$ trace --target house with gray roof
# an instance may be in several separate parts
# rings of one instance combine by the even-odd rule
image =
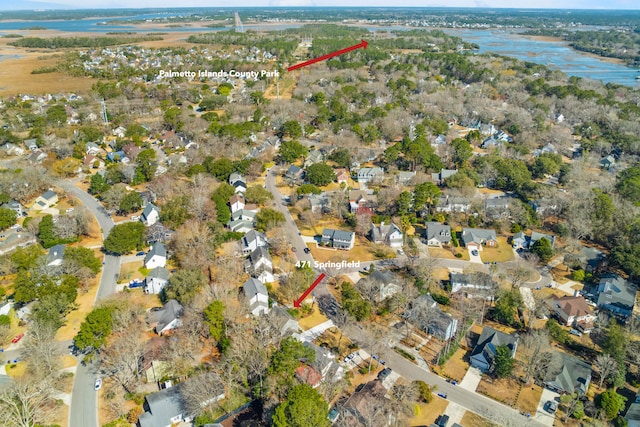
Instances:
[[[246,179],[246,178],[239,173],[235,172],[234,172],[230,174],[229,179],[229,184],[234,187],[236,193],[244,194],[247,188]]]
[[[630,316],[635,305],[636,295],[637,289],[635,285],[629,282],[617,274],[609,273],[603,275],[600,280],[597,290],[597,306],[615,315],[626,319]]]
[[[379,303],[402,291],[402,287],[399,278],[396,274],[388,270],[382,271],[375,269],[373,272],[361,279],[356,284],[356,288],[367,298]]]
[[[552,235],[536,232],[532,232],[531,236],[527,236],[523,231],[514,234],[512,241],[512,247],[515,249],[531,249],[535,243],[541,239],[547,239],[551,245],[552,249],[554,247],[556,238]]]
[[[456,169],[441,169],[440,172],[432,173],[431,176],[432,180],[435,184],[440,186],[444,185],[445,180],[450,177],[456,174],[459,171]]]
[[[166,246],[162,243],[158,242],[153,245],[147,253],[144,260],[144,264],[147,269],[153,269],[157,267],[165,267],[167,259],[167,255]]]
[[[377,244],[383,244],[393,248],[399,248],[403,246],[403,234],[399,227],[393,223],[385,224],[383,221],[379,227],[372,223],[371,222],[369,237],[371,241]]]
[[[357,179],[359,183],[368,183],[373,182],[378,183],[382,181],[384,177],[384,170],[379,167],[365,167],[359,169],[357,173]]]
[[[489,327],[485,326],[479,338],[477,343],[472,352],[470,360],[471,365],[479,369],[484,372],[492,372],[494,368],[494,359],[496,355],[496,349],[501,346],[506,345],[511,352],[511,357],[514,358],[516,353],[519,338],[518,335],[507,334]]]
[[[52,190],[48,190],[45,192],[35,200],[35,204],[33,205],[33,209],[39,210],[43,210],[48,208],[58,203],[58,197],[56,193]]]
[[[435,336],[443,340],[448,340],[454,337],[456,333],[458,325],[458,319],[441,310],[430,294],[424,294],[417,297],[411,304],[411,308],[404,313],[404,317],[410,322],[425,332]]]
[[[600,164],[600,168],[607,170],[610,170],[614,165],[616,161],[615,162],[615,157],[612,155],[608,155],[608,156],[602,159],[599,164]]]
[[[246,233],[252,230],[254,226],[254,222],[250,220],[246,220],[240,218],[235,220],[231,220],[227,222],[226,226],[229,230],[233,232]]]
[[[305,174],[304,170],[294,165],[290,165],[284,175],[287,178],[294,181],[301,180],[303,179]]]
[[[269,312],[268,320],[271,325],[279,332],[282,337],[298,332],[300,328],[297,320],[294,319],[285,307],[279,306],[275,305],[277,306],[273,306]]]
[[[634,402],[630,405],[624,417],[627,422],[627,427],[640,427],[640,391],[636,393]]]
[[[498,197],[496,198],[489,198],[484,201],[484,213],[485,217],[491,220],[497,220],[503,218],[510,218],[510,212],[509,207],[510,199],[505,197]]]
[[[310,206],[312,212],[317,213],[327,213],[331,206],[331,201],[327,194],[323,192],[322,194],[310,194],[307,196]]]
[[[271,257],[267,248],[263,246],[260,246],[253,250],[245,262],[245,271],[263,283],[272,282],[276,279],[273,274],[273,263]]]
[[[534,247],[532,246],[538,241],[542,239],[547,239],[551,245],[552,249],[554,247],[556,238],[554,235],[547,234],[533,231],[530,238],[530,247]]]
[[[148,203],[144,209],[140,217],[140,221],[146,226],[151,226],[159,221],[160,211],[158,207],[152,203]]]
[[[171,298],[160,310],[151,313],[154,321],[155,319],[155,325],[154,329],[157,334],[162,335],[167,332],[182,326],[181,318],[184,311],[183,306],[177,301]]]
[[[485,246],[493,247],[497,246],[497,239],[495,230],[474,228],[463,228],[462,235],[462,240],[465,247],[478,250],[482,250],[482,247]]]
[[[503,145],[504,141],[501,140],[492,135],[492,136],[488,137],[482,141],[481,145],[480,143],[480,148],[486,149],[498,147]]]
[[[309,365],[316,371],[321,374],[323,380],[330,378],[333,382],[341,379],[344,373],[344,369],[337,363],[335,355],[334,355],[326,348],[321,347],[311,342],[306,341],[302,343],[304,346],[313,350],[315,357],[314,362]]]
[[[451,229],[449,225],[442,224],[438,222],[425,222],[425,238],[429,246],[438,246],[449,245],[451,242]]]
[[[314,164],[323,162],[324,160],[324,154],[319,150],[310,150],[305,158],[304,165],[305,168]]]
[[[470,208],[470,202],[468,198],[459,196],[454,196],[446,195],[438,198],[435,209],[438,212],[454,213],[463,212],[461,213],[467,212]]]
[[[269,312],[269,297],[267,289],[262,282],[257,279],[252,277],[247,280],[243,285],[243,292],[249,306],[249,310],[254,316],[258,316],[263,313],[265,314]]]
[[[483,297],[486,299],[492,299],[492,290],[497,289],[498,285],[492,280],[490,275],[482,272],[464,273],[451,272],[450,274],[451,294],[460,294],[469,297]]]
[[[406,184],[410,182],[416,176],[416,172],[414,171],[400,171],[396,177],[397,182],[400,184]]]
[[[355,233],[351,232],[344,231],[325,228],[322,233],[321,244],[325,246],[328,246],[339,249],[349,250],[353,248],[355,241]]]
[[[262,233],[258,231],[254,230],[250,230],[244,235],[240,241],[240,249],[242,254],[249,254],[259,247],[268,247],[268,242],[266,236]]]
[[[138,427],[166,427],[174,425],[180,422],[190,422],[191,418],[188,416],[184,399],[180,391],[180,385],[176,386],[170,387],[155,393],[151,393],[145,397],[145,401],[143,405],[144,412],[139,417],[137,423]]]
[[[156,267],[150,271],[145,280],[143,287],[143,292],[150,294],[159,294],[169,282],[169,272],[166,268],[162,267]]]
[[[581,396],[586,394],[590,384],[592,368],[590,364],[569,354],[562,352],[558,352],[554,355],[560,358],[560,363],[556,369],[551,369],[547,370],[544,381],[545,387],[561,394],[572,394],[576,393]]]
[[[50,248],[47,257],[47,266],[58,266],[62,265],[65,249],[65,244],[59,244]]]
[[[27,149],[31,151],[35,151],[38,150],[37,140],[36,138],[32,138],[30,139],[24,140],[24,144]]]

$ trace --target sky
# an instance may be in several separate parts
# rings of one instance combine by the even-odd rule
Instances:
[[[36,0],[32,1],[0,0],[0,10],[30,9],[39,8],[134,8],[157,7],[261,7],[278,6],[282,7],[291,6],[345,6],[344,2],[337,0],[251,0],[238,2],[237,0],[182,0],[178,2],[174,0],[138,0],[134,2],[130,0]],[[347,6],[358,7],[466,7],[556,9],[631,9],[640,10],[640,0],[484,0],[351,0]]]

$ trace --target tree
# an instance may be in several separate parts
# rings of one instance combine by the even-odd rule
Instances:
[[[619,412],[624,409],[626,398],[615,391],[611,389],[606,391],[602,393],[596,397],[596,406],[604,410],[604,414],[607,420],[612,420],[617,417]]]
[[[191,218],[190,202],[191,201],[188,195],[179,195],[167,201],[162,207],[160,215],[160,219],[163,224],[168,227],[175,230]]]
[[[191,268],[193,269],[184,269],[176,271],[170,278],[169,282],[163,290],[163,300],[175,299],[184,305],[190,303],[196,296],[200,290],[206,283],[206,278],[200,269]]]
[[[55,226],[52,215],[45,215],[41,220],[38,226],[38,236],[44,248],[50,248],[58,244],[70,243],[76,241],[76,238],[72,238],[64,239],[58,237],[55,231]]]
[[[619,363],[623,362],[626,354],[626,350],[629,340],[625,331],[617,322],[614,318],[611,321],[603,342],[601,345],[603,352],[609,354],[616,359]]]
[[[398,213],[398,215],[403,216],[408,215],[411,209],[412,205],[412,200],[411,193],[407,192],[408,191],[404,191],[399,194],[398,199],[396,204]]]
[[[550,241],[546,238],[542,238],[537,240],[532,247],[532,252],[538,256],[542,263],[547,263],[553,256],[553,249]]]
[[[433,399],[433,392],[436,386],[431,386],[421,380],[416,380],[412,382],[418,391],[418,395],[421,400],[426,403],[430,403]]]
[[[307,384],[299,384],[291,389],[287,396],[287,400],[276,407],[272,420],[272,425],[276,427],[329,427],[331,424],[328,418],[328,405],[317,391]]]
[[[344,310],[345,310],[358,321],[366,320],[371,314],[371,306],[369,302],[363,299],[360,293],[348,282],[343,282],[341,287],[342,303]]]
[[[441,193],[440,189],[432,182],[426,182],[417,185],[414,189],[414,195],[413,199],[414,209],[416,213],[422,212],[425,207],[430,208],[437,200]]]
[[[220,403],[215,403],[212,398],[217,396],[220,392],[221,379],[218,373],[211,371],[206,371],[193,376],[186,381],[181,385],[181,393],[183,396],[188,415],[195,418],[207,411],[212,416],[214,408],[211,407]]]
[[[11,226],[16,223],[17,214],[14,210],[5,208],[0,208],[0,230],[5,230]]]
[[[209,326],[209,332],[211,337],[218,341],[225,335],[225,325],[223,313],[225,308],[225,304],[218,300],[216,300],[209,304],[205,309],[204,313],[206,321]]]
[[[507,345],[501,345],[496,348],[496,352],[494,360],[494,373],[500,378],[505,378],[511,375],[513,371],[515,363],[513,357],[512,359],[511,351]]]
[[[315,360],[315,354],[312,348],[303,345],[303,343],[292,337],[288,337],[281,341],[280,348],[273,352],[271,358],[271,362],[268,369],[269,369],[270,374],[284,374],[292,377],[296,368],[299,366],[300,360],[304,360],[308,363],[313,363]]]
[[[465,139],[457,138],[452,141],[451,146],[454,151],[453,158],[454,164],[458,167],[462,167],[473,155],[473,150],[470,144]]]
[[[64,260],[64,265],[75,264],[81,267],[86,267],[92,272],[94,276],[102,270],[102,264],[100,260],[91,249],[83,247],[68,247],[65,249]]]
[[[329,155],[328,159],[334,162],[339,166],[345,168],[349,168],[351,165],[351,159],[349,150],[345,148],[339,148],[334,151]]]
[[[532,330],[523,335],[518,350],[522,357],[522,361],[526,372],[525,379],[525,383],[529,383],[531,377],[538,378],[548,367],[551,356],[549,350],[551,347],[548,332],[544,329]]]
[[[280,157],[282,161],[289,163],[293,163],[298,159],[306,155],[308,151],[306,147],[305,147],[297,141],[294,140],[290,141],[286,141],[282,142],[279,152]]]
[[[293,139],[296,139],[301,137],[303,133],[302,131],[302,127],[299,122],[294,120],[290,120],[283,123],[279,130],[278,135],[280,138],[289,137]]]
[[[56,408],[54,394],[54,387],[49,379],[41,379],[24,375],[17,378],[9,385],[0,391],[0,424],[5,426],[26,427],[32,427],[38,424],[45,423],[51,420],[52,411]]]
[[[143,200],[140,193],[136,191],[130,192],[122,198],[119,205],[119,209],[120,213],[127,214],[140,210],[143,204]]]
[[[499,290],[497,297],[497,301],[494,308],[494,314],[497,320],[502,323],[508,325],[519,325],[518,308],[522,306],[522,298],[518,289],[513,289],[509,290]]]
[[[301,184],[296,190],[297,195],[314,194],[318,195],[322,193],[322,190],[318,187],[312,184]]]
[[[75,175],[81,171],[81,161],[78,159],[70,157],[66,157],[68,158],[61,159],[54,162],[51,167],[52,171],[59,176],[67,178]]]
[[[88,192],[93,195],[98,195],[108,190],[110,186],[104,177],[101,174],[97,173],[91,176],[89,189],[88,187]]]
[[[306,169],[307,175],[307,180],[312,184],[318,186],[323,186],[329,184],[335,180],[335,173],[333,172],[333,168],[326,164],[322,163],[317,163],[312,165],[311,165]]]
[[[260,185],[254,185],[248,187],[244,195],[247,203],[254,203],[260,205],[264,205],[268,201],[273,199],[272,193]]]
[[[560,155],[552,153],[541,153],[535,160],[532,166],[532,173],[535,178],[541,178],[547,175],[554,175],[558,173],[562,164],[562,159]]]
[[[133,181],[134,184],[138,184],[152,180],[155,174],[157,167],[155,160],[156,153],[154,149],[151,148],[140,151],[136,159],[137,164]]]
[[[144,224],[137,222],[129,222],[122,224],[118,224],[113,227],[104,242],[104,247],[107,252],[121,255],[136,250],[141,250],[144,246],[144,235],[145,229]]]
[[[212,174],[214,176],[219,180],[224,182],[228,181],[229,177],[234,170],[233,162],[227,158],[223,158],[215,160],[211,157],[206,157],[203,163],[208,173]]]
[[[618,363],[613,357],[608,354],[599,354],[596,358],[594,364],[599,373],[600,378],[599,383],[599,388],[602,388],[604,382],[608,380],[616,371],[618,367]]]
[[[67,119],[67,114],[64,105],[54,105],[49,108],[46,113],[47,122],[53,125],[57,126],[61,126],[66,123]]]
[[[276,227],[285,222],[284,214],[280,212],[270,208],[262,208],[256,215],[256,229],[263,232],[271,229]]]
[[[619,173],[617,177],[616,188],[619,194],[637,204],[640,202],[640,166],[636,165],[628,168]]]
[[[108,337],[111,333],[113,323],[112,318],[114,310],[112,307],[100,307],[91,311],[81,325],[78,333],[74,339],[74,344],[76,348],[83,352],[90,354],[100,349],[105,344]]]

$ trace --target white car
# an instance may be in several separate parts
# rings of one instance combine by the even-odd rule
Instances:
[[[69,208],[64,212],[69,213],[70,213],[74,211],[74,208]]]
[[[140,218],[140,216],[134,215],[129,219],[134,220],[139,220]]]
[[[94,389],[96,391],[100,390],[102,386],[102,378],[98,378],[95,380]]]

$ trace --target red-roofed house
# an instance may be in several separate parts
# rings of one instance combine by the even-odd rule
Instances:
[[[346,184],[348,183],[349,173],[345,168],[339,168],[334,170],[336,176],[336,180],[338,184],[344,183]]]
[[[318,387],[322,379],[322,375],[310,366],[305,364],[298,367],[295,371],[295,375],[298,380],[305,383],[314,388]]]

